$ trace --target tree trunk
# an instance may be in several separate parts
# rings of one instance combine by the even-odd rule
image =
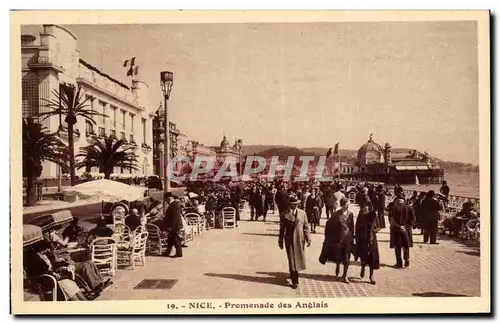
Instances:
[[[112,172],[104,172],[104,179],[108,179],[109,181],[111,173]]]
[[[74,143],[74,124],[70,123],[68,123],[68,135],[69,157],[69,166],[70,178],[71,186],[75,186],[76,184],[76,175],[75,164]]]
[[[26,184],[26,205],[28,206],[32,206],[36,204],[38,200],[37,191],[37,187],[36,183],[37,177],[35,176],[31,176],[31,175],[27,177]]]

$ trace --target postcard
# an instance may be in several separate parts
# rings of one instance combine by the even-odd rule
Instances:
[[[12,130],[11,163],[23,168],[11,168],[11,297],[13,314],[281,314],[490,313],[490,46],[489,11],[12,11],[11,16],[11,124]]]

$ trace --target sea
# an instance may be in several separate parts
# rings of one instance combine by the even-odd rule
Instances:
[[[480,195],[479,172],[445,172],[444,180],[446,180],[450,189],[450,195],[460,196],[474,198],[479,198]],[[439,184],[421,184],[419,185],[401,185],[406,189],[421,191],[425,191],[432,190],[439,192],[441,185]]]

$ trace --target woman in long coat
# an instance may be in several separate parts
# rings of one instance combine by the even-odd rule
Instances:
[[[353,252],[354,236],[354,218],[352,213],[348,209],[348,201],[345,197],[340,200],[340,209],[334,212],[332,216],[327,221],[325,227],[325,238],[321,254],[319,259],[320,263],[324,264],[328,261],[336,263],[336,276],[339,277],[340,268],[340,264],[343,264],[343,272],[342,279],[345,283],[349,283],[347,276],[350,258],[350,254]]]
[[[319,226],[320,220],[320,210],[321,202],[320,197],[317,196],[317,192],[313,191],[307,198],[305,204],[305,210],[307,217],[309,224],[310,222],[311,228],[311,233],[316,233],[316,226]]]
[[[295,197],[291,197],[289,201],[290,206],[280,217],[279,246],[281,250],[285,247],[288,260],[288,264],[292,283],[292,288],[296,289],[299,282],[298,272],[306,269],[305,252],[305,245],[310,246],[311,242],[310,238],[309,225],[306,214],[303,210],[297,208],[299,202]]]
[[[369,278],[371,283],[375,285],[374,274],[374,270],[379,269],[380,267],[380,261],[377,237],[376,235],[377,223],[377,215],[375,211],[371,211],[366,207],[360,210],[359,214],[356,220],[355,233],[356,242],[355,251],[355,259],[360,259],[361,265],[361,270],[360,277],[364,279],[365,271],[365,266],[369,267],[370,274]]]

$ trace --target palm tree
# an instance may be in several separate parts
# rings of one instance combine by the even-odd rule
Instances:
[[[84,159],[76,164],[76,168],[86,168],[97,167],[100,173],[104,173],[104,178],[108,180],[115,167],[118,167],[130,170],[139,170],[138,161],[138,156],[133,152],[134,148],[126,143],[122,139],[118,140],[111,135],[101,140],[95,137],[91,139],[91,145],[80,148],[80,153],[76,156]]]
[[[43,120],[52,116],[57,116],[64,117],[64,120],[67,124],[69,155],[69,168],[71,183],[73,187],[76,183],[75,163],[74,140],[74,125],[76,124],[79,117],[85,119],[92,124],[95,125],[94,117],[109,117],[106,115],[90,109],[87,103],[90,99],[90,97],[84,98],[84,93],[81,87],[75,87],[75,85],[65,83],[61,83],[58,91],[53,89],[53,94],[56,99],[50,100],[46,100],[47,102],[46,107],[51,109],[51,111],[39,113]]]
[[[47,129],[41,124],[37,123],[31,118],[23,118],[23,125],[22,130],[23,142],[22,146],[23,150],[23,175],[27,180],[26,188],[27,194],[27,199],[26,204],[29,206],[36,204],[37,200],[36,187],[36,180],[41,175],[43,162],[48,161],[53,162],[61,166],[67,172],[67,157],[68,149],[58,137],[55,133],[49,133]]]

